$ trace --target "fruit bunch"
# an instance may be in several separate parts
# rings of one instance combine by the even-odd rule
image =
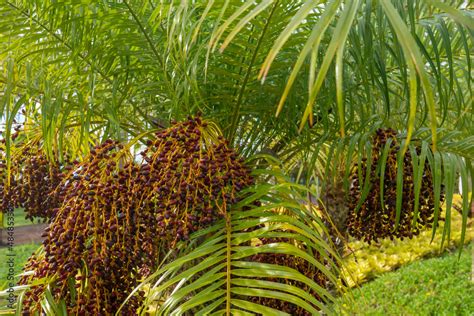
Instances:
[[[9,177],[7,170],[6,153],[4,147],[0,147],[0,209],[5,210],[11,208],[24,208],[26,218],[32,221],[36,218],[41,219],[45,222],[50,220],[54,216],[53,212],[60,204],[59,196],[54,192],[66,173],[71,169],[71,163],[67,160],[62,165],[56,160],[49,160],[43,151],[39,142],[32,142],[24,143],[20,141],[15,145],[16,147],[11,159],[10,172]],[[12,135],[12,140],[17,139],[21,131],[19,125]],[[6,140],[2,139],[0,143],[4,144]]]
[[[149,141],[148,146],[141,154],[145,163],[141,165],[138,187],[151,187],[151,195],[142,198],[149,208],[161,210],[156,216],[157,223],[161,228],[160,233],[162,238],[166,238],[171,245],[180,240],[187,240],[192,232],[196,231],[208,226],[218,219],[223,218],[228,204],[237,203],[237,193],[244,188],[254,183],[249,170],[244,166],[243,162],[232,149],[228,148],[228,143],[221,135],[213,142],[208,142],[204,136],[207,125],[199,116],[185,122],[177,124],[168,129],[158,133],[155,141]]]
[[[31,259],[26,268],[34,271],[34,275],[22,277],[21,284],[29,284],[38,278],[51,277],[55,280],[51,287],[54,297],[65,299],[69,313],[81,315],[88,314],[114,314],[141,279],[156,268],[165,253],[175,246],[176,242],[188,240],[190,234],[206,227],[224,217],[229,204],[237,202],[237,195],[240,190],[254,183],[249,171],[223,138],[211,140],[206,137],[207,123],[196,117],[180,123],[175,123],[168,129],[158,132],[154,140],[150,140],[141,154],[142,160],[138,161],[130,155],[129,148],[111,140],[91,150],[90,155],[75,167],[70,177],[64,179],[58,188],[58,194],[63,202],[56,211],[57,215],[46,231],[44,245],[44,260]],[[46,290],[43,285],[37,285],[27,292],[24,302],[25,310],[30,312],[40,310],[40,299]],[[143,292],[128,301],[121,311],[125,314],[136,314],[143,297]]]
[[[299,272],[307,277],[321,287],[325,288],[328,281],[326,276],[319,270],[306,260],[297,256],[274,253],[261,253],[250,257],[250,261],[282,266],[297,270]],[[274,298],[258,297],[256,296],[248,298],[251,302],[272,308],[293,315],[302,315],[307,316],[311,315],[308,311],[290,302]],[[320,299],[316,293],[306,284],[302,282],[286,278],[265,279],[265,280],[293,286],[307,292],[318,300]],[[264,245],[274,243],[288,243],[300,247],[304,247],[304,246],[292,239],[286,238],[260,238],[261,245]],[[319,262],[323,262],[319,256],[316,258]],[[319,307],[312,306],[316,309]]]
[[[369,170],[368,162],[364,159],[360,165],[356,165],[352,178],[352,184],[349,195],[349,207],[351,211],[347,221],[348,233],[358,239],[369,242],[388,237],[402,239],[406,237],[410,238],[419,234],[421,229],[425,227],[431,227],[434,216],[434,197],[432,172],[427,163],[423,167],[418,213],[414,220],[415,212],[414,175],[412,164],[412,155],[408,152],[404,154],[403,161],[403,197],[398,228],[395,230],[396,218],[396,201],[397,195],[396,191],[397,175],[397,154],[400,149],[396,138],[397,132],[392,129],[378,129],[373,138],[372,147],[372,162]],[[389,139],[391,140],[386,162],[383,184],[383,208],[381,201],[380,173],[377,168],[386,144]],[[359,182],[359,171],[364,175],[369,174],[370,188],[367,197],[363,200],[359,210],[355,210],[362,197],[364,183]]]
[[[123,146],[113,141],[109,141],[92,149],[90,154],[58,188],[56,193],[60,196],[63,202],[56,211],[57,215],[44,233],[44,259],[31,258],[24,269],[34,271],[34,275],[23,277],[19,284],[28,284],[43,277],[51,277],[56,280],[50,288],[56,299],[65,298],[70,314],[84,314],[88,311],[97,314],[109,314],[116,310],[127,295],[127,291],[135,285],[133,276],[138,274],[138,268],[141,262],[140,249],[136,242],[138,221],[127,195],[128,189],[126,182],[131,180],[127,172],[135,172],[136,167],[128,156],[120,159],[128,164],[123,170],[119,170],[112,162],[119,158]],[[46,288],[42,285],[32,287],[26,295],[23,306],[26,313],[40,309],[40,300]],[[131,299],[129,308],[137,307],[137,300]]]

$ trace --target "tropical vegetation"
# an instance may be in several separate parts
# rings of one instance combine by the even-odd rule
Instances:
[[[340,243],[356,230],[346,230],[347,218],[358,217],[357,232],[370,214],[384,225],[383,237],[412,237],[431,225],[433,237],[443,220],[441,245],[451,238],[452,197],[459,187],[462,194],[460,240],[465,240],[470,206],[474,155],[472,71],[473,12],[466,1],[409,0],[255,1],[81,1],[16,0],[0,2],[0,116],[4,125],[0,150],[0,169],[3,211],[24,206],[28,216],[40,217],[50,222],[43,249],[28,261],[19,291],[17,309],[49,314],[86,313],[86,307],[99,314],[126,313],[248,315],[332,313],[336,295],[345,289],[338,280],[341,268]],[[376,144],[374,134],[390,129],[390,139]],[[379,232],[374,225],[370,240]],[[444,199],[446,206],[442,216],[440,206]]]

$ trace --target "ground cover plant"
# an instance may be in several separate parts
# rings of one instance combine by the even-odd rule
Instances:
[[[378,242],[382,237],[411,237],[431,224],[433,233],[441,227],[442,243],[451,238],[453,195],[459,183],[462,198],[460,238],[465,240],[472,190],[474,136],[472,122],[472,10],[465,1],[81,1],[9,0],[0,4],[0,122],[3,142],[0,142],[2,208],[21,207],[52,222],[46,232],[43,256],[31,259],[22,283],[31,287],[19,299],[18,309],[57,314],[84,313],[86,308],[104,314],[270,314],[279,309],[286,313],[331,313],[331,302],[335,300],[341,261],[331,242],[341,249],[346,233]],[[377,130],[391,131],[389,137],[395,146],[387,149],[387,158],[369,166],[374,153],[376,158],[383,158],[385,149],[372,144]],[[362,223],[382,223],[365,231]],[[343,224],[350,217],[351,228],[347,232]],[[440,206],[444,196],[446,207],[442,215]],[[134,255],[127,255],[128,246]]]
[[[383,239],[376,243],[369,244],[365,242],[353,239],[348,242],[344,259],[344,267],[342,273],[344,281],[351,287],[360,285],[375,278],[384,273],[400,268],[400,267],[421,259],[439,256],[445,252],[461,247],[462,215],[458,212],[454,212],[452,218],[452,229],[451,240],[442,244],[444,223],[441,221],[438,231],[433,235],[432,229],[422,229],[419,235],[409,239],[399,240]],[[474,237],[474,230],[468,229],[464,243],[469,244]],[[461,200],[459,195],[455,195],[454,200],[457,205]],[[472,225],[472,219],[470,219],[467,225]]]

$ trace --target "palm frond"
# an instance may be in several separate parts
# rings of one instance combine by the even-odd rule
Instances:
[[[172,261],[165,264],[148,278],[134,291],[145,290],[147,299],[143,307],[142,313],[152,312],[158,315],[179,315],[189,313],[196,315],[213,314],[262,314],[289,315],[276,307],[281,303],[303,313],[314,314],[320,311],[330,313],[329,304],[334,298],[333,294],[326,289],[329,284],[336,285],[338,277],[338,269],[334,262],[339,257],[323,237],[327,233],[321,219],[312,212],[311,206],[303,203],[305,188],[288,182],[279,182],[274,185],[262,184],[246,191],[246,198],[227,211],[227,218],[204,230],[194,234],[190,240],[192,247],[181,245],[182,249],[189,248]],[[261,170],[255,172],[262,177],[266,172]],[[254,203],[257,199],[262,202],[261,207]],[[279,174],[280,180],[285,178]],[[299,262],[293,266],[291,262]]]

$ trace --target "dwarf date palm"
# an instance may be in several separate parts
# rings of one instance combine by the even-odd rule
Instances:
[[[146,145],[152,131],[168,128],[172,119],[180,120],[199,111],[220,130],[240,156],[249,160],[254,169],[271,173],[256,178],[262,194],[268,201],[248,215],[241,212],[240,206],[230,210],[228,219],[215,224],[203,242],[202,233],[193,234],[194,246],[175,253],[174,261],[163,263],[142,286],[149,291],[143,312],[150,308],[164,315],[173,310],[185,312],[217,311],[227,314],[265,310],[272,299],[286,301],[309,312],[324,310],[331,294],[319,289],[319,285],[302,278],[303,272],[267,262],[243,263],[242,259],[264,252],[303,258],[315,268],[320,261],[327,265],[338,256],[328,251],[322,226],[300,201],[307,198],[299,185],[297,190],[284,175],[292,173],[304,187],[337,187],[348,193],[354,165],[371,155],[371,136],[380,128],[391,128],[397,131],[401,155],[413,155],[412,161],[427,160],[420,168],[429,168],[433,177],[434,195],[439,204],[433,208],[437,219],[442,184],[445,188],[448,222],[455,184],[460,176],[463,192],[471,192],[472,161],[474,153],[472,98],[472,47],[474,23],[471,9],[465,1],[402,0],[310,1],[139,1],[11,1],[0,3],[0,115],[5,125],[4,161],[8,167],[17,143],[9,134],[17,119],[25,122],[27,137],[41,137],[43,150],[48,157],[62,161],[65,156],[82,160],[92,146],[108,138]],[[276,282],[271,275],[258,274],[270,267],[282,275],[286,272],[316,292],[310,298],[293,285]],[[258,246],[250,241],[257,230],[270,243]],[[464,232],[470,200],[467,194],[463,194]],[[197,257],[210,264],[199,271],[192,266]],[[284,209],[285,215],[264,213],[278,205]],[[334,271],[319,266],[328,279],[334,281]],[[257,226],[257,218],[265,218],[270,225]],[[373,183],[363,174],[360,183]],[[445,225],[444,234],[449,238],[449,225]],[[385,164],[382,159],[377,171],[383,170]],[[296,206],[290,201],[299,199]]]

